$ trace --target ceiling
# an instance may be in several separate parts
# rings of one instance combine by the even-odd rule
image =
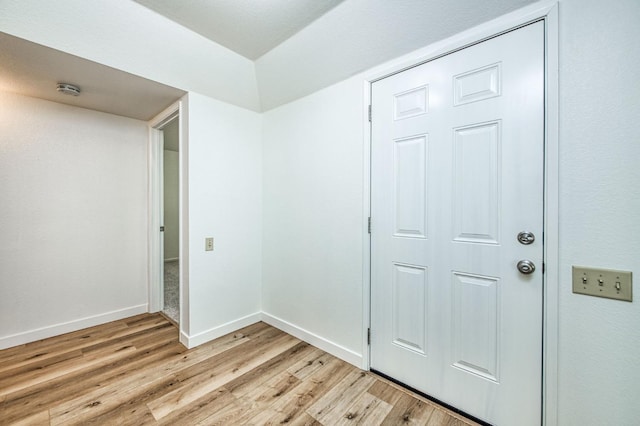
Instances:
[[[130,117],[147,120],[189,91],[257,112],[267,111],[315,92],[416,50],[433,44],[531,3],[537,0],[335,0],[134,0],[112,2],[87,2],[83,0],[64,0],[74,7],[60,8],[57,3],[34,0],[7,2],[0,1],[0,55],[0,90],[26,95]],[[59,81],[79,85],[84,93],[78,98],[55,93],[55,86]]]
[[[187,92],[165,85],[116,69],[0,32],[0,91],[4,91],[99,111],[147,121],[154,117]],[[80,96],[65,95],[56,91],[56,85],[63,82],[78,86],[81,90]]]
[[[312,22],[344,0],[219,0],[212,1],[202,0],[191,1],[160,0],[133,0],[138,3],[251,60],[257,59],[295,34]]]

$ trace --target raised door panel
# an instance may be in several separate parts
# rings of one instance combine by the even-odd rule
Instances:
[[[428,305],[427,268],[413,265],[393,264],[392,286],[393,290],[392,297],[392,339],[394,344],[402,348],[407,349],[422,355],[427,355],[427,327]]]
[[[395,216],[394,237],[427,238],[427,193],[426,189],[427,181],[427,154],[428,150],[427,135],[422,135],[394,141],[394,210]]]
[[[394,119],[399,120],[413,117],[428,113],[428,85],[419,87],[415,88],[394,95]]]
[[[453,321],[452,333],[453,355],[453,365],[461,370],[498,382],[499,378],[499,309],[500,303],[499,282],[497,278],[454,272],[452,277]]]
[[[500,214],[500,121],[495,121],[454,129],[454,179],[453,183],[454,193],[453,219],[454,223],[454,240],[464,242],[498,244],[500,240],[499,232]]]
[[[501,64],[498,63],[470,71],[454,76],[454,105],[456,106],[496,97],[501,95]]]

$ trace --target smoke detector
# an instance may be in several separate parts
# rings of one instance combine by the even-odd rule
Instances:
[[[71,84],[65,83],[58,83],[57,86],[57,91],[67,95],[78,96],[79,96],[80,92],[80,88]]]

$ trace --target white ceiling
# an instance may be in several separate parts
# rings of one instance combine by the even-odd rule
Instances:
[[[531,0],[133,0],[110,2],[88,2],[84,0],[64,0],[65,9],[57,3],[34,0],[0,1],[0,30],[6,33],[0,41],[0,89],[98,110],[144,119],[189,91],[255,111],[266,111],[300,98],[415,50],[424,47],[536,1]],[[79,99],[60,95],[53,90],[58,81],[75,83],[84,90]],[[184,89],[179,90],[153,81]],[[145,113],[143,103],[150,107]]]
[[[187,92],[168,86],[72,55],[34,43],[0,32],[0,90],[32,97],[147,121],[155,116]],[[80,96],[71,96],[57,92],[56,85],[63,82],[73,84],[81,88]]]
[[[194,1],[158,0],[133,0],[152,10],[247,58],[255,60],[295,34],[338,4],[344,0],[198,0]]]

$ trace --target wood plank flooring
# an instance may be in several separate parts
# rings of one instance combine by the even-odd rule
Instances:
[[[190,350],[180,345],[176,327],[160,314],[145,314],[115,322],[0,351],[0,425],[263,425],[280,424],[303,425],[470,425],[474,423],[365,371],[360,370],[316,348],[264,323],[255,324]]]

